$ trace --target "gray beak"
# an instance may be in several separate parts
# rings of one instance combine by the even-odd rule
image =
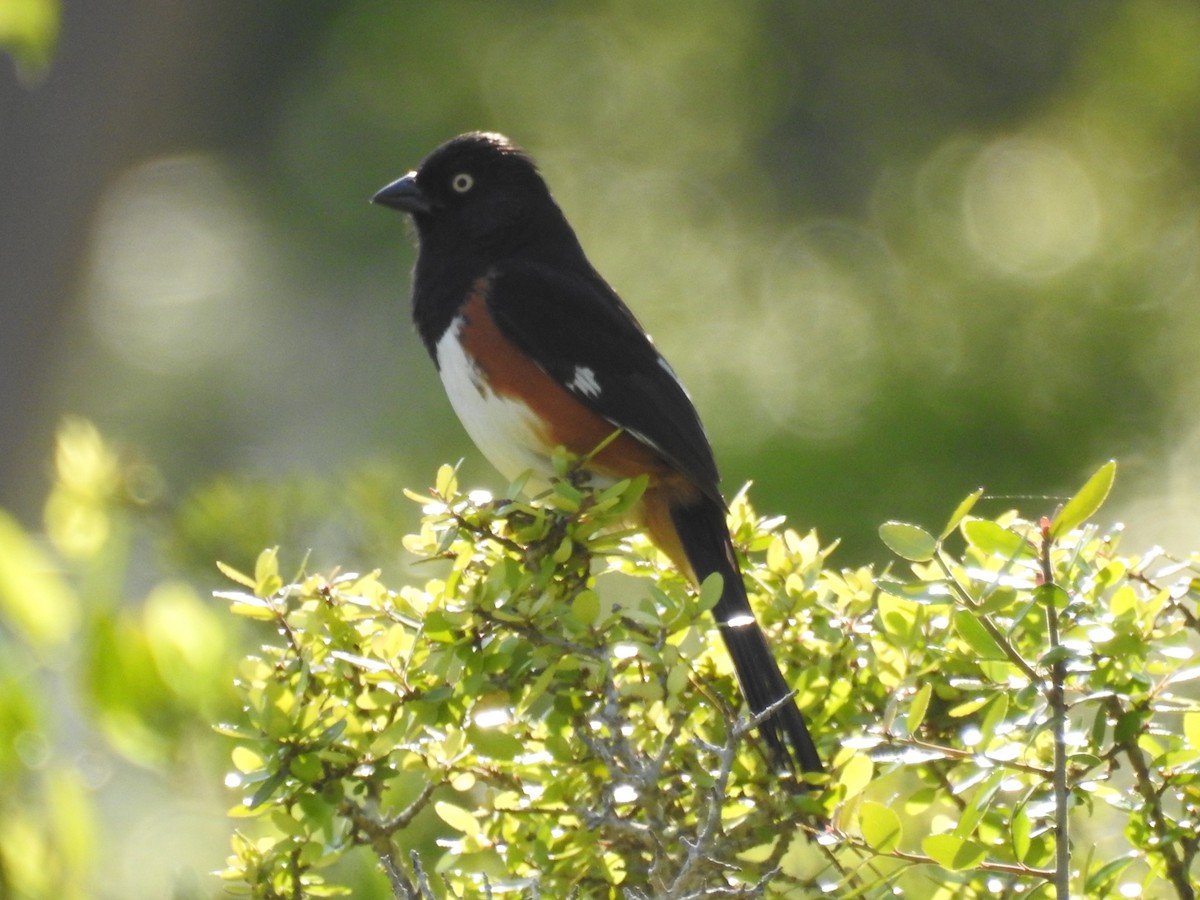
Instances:
[[[408,174],[386,186],[373,195],[371,202],[411,214],[428,213],[434,211],[434,204],[417,184],[415,171]]]

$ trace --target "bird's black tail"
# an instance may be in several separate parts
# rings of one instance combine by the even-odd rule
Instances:
[[[787,697],[790,691],[750,606],[727,527],[723,508],[710,498],[703,497],[689,503],[672,506],[671,515],[683,549],[699,581],[714,572],[722,573],[724,583],[721,597],[713,611],[732,661],[743,693],[751,711],[756,715]],[[781,706],[760,725],[760,731],[777,765],[806,772],[822,772],[823,766],[802,714],[793,699]]]

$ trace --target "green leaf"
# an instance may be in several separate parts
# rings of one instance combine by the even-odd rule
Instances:
[[[59,32],[61,12],[59,0],[4,0],[0,5],[0,48],[8,50],[18,64],[22,75],[29,78],[39,75],[49,66]]]
[[[25,532],[16,520],[0,510],[0,624],[5,624],[33,646],[47,649],[65,643],[74,633],[80,618],[79,602],[66,582],[60,577],[53,562]]]
[[[579,512],[584,496],[581,490],[565,479],[558,479],[553,482],[551,492],[545,500],[557,509],[570,513]]]
[[[1193,748],[1200,748],[1200,712],[1192,711],[1187,713],[1183,717],[1183,728],[1186,745]]]
[[[902,599],[888,593],[882,593],[877,600],[880,621],[888,633],[892,635],[904,644],[908,644],[916,627],[921,607],[912,601]]]
[[[980,727],[981,735],[981,747],[985,749],[994,737],[997,727],[1004,722],[1009,706],[1008,694],[1000,693],[991,705],[986,714]]]
[[[1031,843],[1032,824],[1023,806],[1011,818],[1011,838],[1014,855],[1019,862],[1025,862]]]
[[[449,503],[457,493],[458,488],[456,468],[452,466],[443,464],[438,470],[435,480],[435,494],[441,499]]]
[[[1033,547],[1021,536],[990,520],[978,519],[967,519],[962,522],[961,529],[964,537],[970,545],[986,555],[1007,560],[1022,558],[1036,558],[1036,553]]]
[[[874,584],[881,591],[892,596],[923,604],[942,604],[952,602],[954,598],[948,585],[942,581],[920,581],[912,583],[904,583],[880,578],[875,580]]]
[[[243,802],[248,809],[256,809],[269,799],[276,789],[286,781],[288,773],[285,769],[279,769],[269,775],[250,798]]]
[[[687,664],[683,663],[679,663],[670,670],[667,680],[667,693],[671,696],[681,696],[687,688],[690,680],[691,670]]]
[[[1100,508],[1110,492],[1116,473],[1116,462],[1111,460],[1098,470],[1058,513],[1051,524],[1050,535],[1052,539],[1060,538],[1092,517]]]
[[[1139,734],[1145,720],[1149,714],[1143,711],[1128,710],[1119,716],[1114,727],[1114,740],[1121,742],[1134,738]]]
[[[863,754],[855,754],[844,766],[839,776],[837,783],[845,788],[844,800],[848,800],[860,794],[870,783],[873,776],[874,764],[870,757]]]
[[[977,696],[954,706],[947,710],[947,716],[954,718],[963,718],[976,712],[988,704],[989,700],[988,696]]]
[[[233,567],[218,560],[216,563],[218,570],[227,578],[247,588],[253,590],[256,586],[254,580]]]
[[[1002,780],[1005,776],[1004,771],[994,771],[974,792],[970,800],[964,807],[954,832],[958,837],[969,837],[976,829],[989,808]]]
[[[511,760],[528,751],[528,747],[520,740],[508,733],[498,728],[483,728],[471,725],[468,729],[468,735],[472,747],[479,756],[497,760]]]
[[[697,600],[697,605],[702,612],[712,609],[719,600],[723,591],[723,577],[720,573],[714,572],[705,578],[700,587],[699,596]]]
[[[600,601],[598,596],[593,590],[583,590],[575,597],[571,604],[572,614],[585,627],[589,627],[597,621],[600,611]]]
[[[980,498],[984,491],[984,487],[979,487],[965,498],[956,508],[939,536],[939,542],[944,540],[951,534]]]
[[[478,835],[481,831],[479,822],[471,812],[459,806],[443,801],[437,801],[434,805],[434,811],[447,825],[464,834],[471,836]]]
[[[937,540],[925,530],[915,525],[890,520],[879,527],[880,538],[893,552],[902,558],[916,562],[929,561],[937,550]]]
[[[861,832],[866,843],[877,852],[886,853],[893,851],[900,843],[902,836],[902,824],[899,816],[894,810],[877,802],[865,801],[861,806],[859,813]]]
[[[1101,896],[1106,895],[1112,884],[1123,871],[1132,864],[1138,861],[1139,854],[1126,854],[1104,864],[1098,869],[1088,875],[1085,884],[1085,891],[1088,896]]]
[[[1108,712],[1103,705],[1099,705],[1093,720],[1092,726],[1089,733],[1089,741],[1092,747],[1099,746],[1103,743],[1107,729],[1107,722]],[[1185,718],[1185,735],[1186,733],[1186,716]],[[1200,738],[1200,732],[1196,735]],[[1200,744],[1194,744],[1194,746],[1200,746]]]
[[[920,727],[925,717],[932,694],[932,683],[927,681],[919,688],[910,705],[906,720],[906,726],[910,735],[914,735]]]
[[[927,855],[944,868],[954,872],[976,867],[986,856],[986,850],[975,842],[961,838],[951,834],[931,835],[922,841],[922,848]]]
[[[648,476],[640,476],[636,479],[620,481],[610,486],[596,496],[594,509],[607,511],[611,510],[614,514],[626,512],[641,497],[648,483]]]
[[[278,548],[269,548],[261,552],[256,560],[254,577],[255,581],[254,590],[258,597],[269,597],[276,593],[282,585],[282,581],[278,573]]]
[[[574,543],[569,536],[564,536],[558,547],[552,555],[552,558],[555,563],[560,565],[566,562],[571,557],[574,547]]]
[[[248,594],[232,592],[214,592],[214,596],[223,599],[230,600],[230,609],[233,614],[263,621],[271,621],[277,618],[276,610],[268,601]]]
[[[957,632],[981,660],[998,660],[1006,658],[1002,650],[993,637],[985,628],[974,614],[967,610],[956,610],[952,619]]]
[[[231,752],[231,759],[236,769],[245,774],[260,770],[264,765],[265,761],[259,753],[245,746],[235,746]]]

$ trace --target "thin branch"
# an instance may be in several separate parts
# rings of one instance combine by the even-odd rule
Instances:
[[[433,781],[428,781],[417,798],[403,810],[392,817],[384,820],[378,824],[384,834],[390,835],[408,826],[413,819],[424,809],[436,787]]]
[[[1001,873],[1019,876],[1037,878],[1047,881],[1053,881],[1056,874],[1054,870],[1030,867],[1022,864],[1014,864],[983,860],[973,868],[983,871]],[[879,856],[883,856],[916,864],[940,867],[941,863],[927,855],[895,849],[883,853],[868,846],[861,840],[850,835],[842,835],[845,845]]]
[[[1055,802],[1055,892],[1059,900],[1069,900],[1070,886],[1069,796],[1068,792],[1066,730],[1068,713],[1064,689],[1067,676],[1066,660],[1060,651],[1059,626],[1053,565],[1050,556],[1053,541],[1050,532],[1050,520],[1044,517],[1041,521],[1041,542],[1039,556],[1042,583],[1046,590],[1046,610],[1048,641],[1053,660],[1048,695],[1052,716],[1052,729],[1054,750],[1052,783]]]
[[[683,841],[687,846],[687,854],[670,886],[665,898],[681,898],[694,870],[701,860],[708,858],[708,847],[720,827],[722,808],[726,799],[729,778],[736,755],[736,749],[745,731],[741,726],[742,722],[732,722],[727,729],[727,737],[724,745],[719,747],[705,742],[701,742],[705,748],[717,756],[719,763],[717,778],[708,796],[708,809],[694,842]]]
[[[1012,760],[997,759],[982,752],[964,750],[911,737],[903,737],[886,731],[883,736],[892,744],[910,747],[941,755],[948,758],[960,761],[984,761],[993,768],[1020,771],[1043,779],[1052,777],[1052,770]]]
[[[1147,806],[1147,815],[1158,840],[1154,849],[1163,861],[1168,877],[1181,900],[1195,900],[1196,894],[1188,873],[1188,869],[1176,853],[1174,845],[1166,838],[1171,828],[1162,806],[1160,796],[1154,785],[1153,778],[1138,744],[1138,734],[1133,732],[1115,740],[1129,760],[1135,777],[1135,786]],[[1110,713],[1118,722],[1125,712],[1115,697],[1108,700]]]
[[[1026,677],[1034,685],[1042,682],[1041,676],[1015,649],[1009,641],[1007,636],[992,622],[990,616],[980,613],[980,606],[957,578],[939,552],[935,557],[962,604],[972,613],[997,644],[1005,655]]]
[[[430,886],[426,875],[423,869],[418,852],[415,850],[410,851],[410,859],[413,870],[416,875],[421,898],[428,898],[431,900],[436,897]]]

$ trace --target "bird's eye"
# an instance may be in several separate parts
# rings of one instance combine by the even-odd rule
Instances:
[[[472,175],[465,172],[454,175],[451,181],[451,186],[455,192],[462,194],[470,190],[474,185],[475,181]]]

